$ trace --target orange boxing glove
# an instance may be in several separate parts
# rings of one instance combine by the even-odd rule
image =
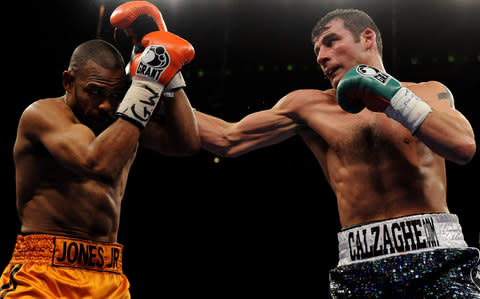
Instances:
[[[157,31],[145,35],[141,42],[145,49],[141,54],[137,54],[131,62],[130,71],[132,78],[132,83],[123,100],[118,107],[116,114],[121,117],[133,122],[141,127],[145,127],[159,101],[161,95],[165,87],[184,65],[189,63],[194,57],[195,53],[193,46],[187,41],[171,33],[163,31]]]
[[[143,37],[147,34],[154,31],[168,31],[160,11],[156,6],[149,2],[145,1],[130,1],[119,6],[113,11],[110,17],[110,22],[115,29],[115,34],[117,34],[117,30],[120,29],[126,30],[128,34],[132,39],[133,44],[139,44]]]
[[[110,22],[115,29],[114,34],[115,41],[116,39],[117,41],[118,29],[125,31],[131,39],[133,46],[131,57],[132,59],[139,53],[143,52],[144,47],[141,43],[141,41],[146,34],[156,31],[167,31],[167,28],[160,11],[156,6],[149,2],[145,1],[130,1],[119,6],[113,11],[110,17]],[[165,88],[163,96],[167,98],[173,98],[175,90],[186,87],[186,84],[180,71],[175,76]],[[128,64],[126,71],[129,75],[130,69]]]
[[[195,52],[193,47],[189,42],[178,36],[168,32],[157,31],[145,35],[141,42],[145,49],[142,54],[137,54],[132,61],[130,69],[133,78],[140,76],[159,83],[165,86],[184,65],[189,63],[194,58]]]

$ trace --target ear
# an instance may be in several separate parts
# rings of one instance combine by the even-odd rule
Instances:
[[[74,77],[72,73],[71,72],[67,70],[62,73],[62,83],[64,88],[67,92],[71,93],[73,86]]]
[[[376,36],[375,32],[371,29],[370,28],[366,28],[361,34],[361,40],[366,50],[370,50],[375,48],[376,46]]]

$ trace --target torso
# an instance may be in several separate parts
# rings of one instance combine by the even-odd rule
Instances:
[[[313,103],[299,112],[299,117],[308,123],[308,128],[301,131],[300,134],[319,162],[336,196],[342,227],[416,213],[431,212],[447,212],[446,199],[446,179],[444,159],[434,153],[422,143],[416,140],[407,129],[382,113],[375,113],[365,109],[357,114],[346,113],[337,104],[333,90],[325,92],[312,90],[301,91],[300,97],[309,97]],[[315,101],[321,102],[318,106]]]
[[[121,200],[125,189],[129,169],[134,157],[125,168],[117,181],[108,183],[91,178],[80,177],[65,168],[53,158],[41,143],[30,140],[19,130],[14,150],[14,155],[16,171],[17,193],[17,208],[22,225],[21,233],[41,233],[61,235],[99,241],[116,242],[119,224]]]

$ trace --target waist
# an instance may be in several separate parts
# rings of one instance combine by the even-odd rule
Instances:
[[[38,234],[33,234],[29,235],[18,235],[17,238],[14,251],[10,263],[19,264],[30,263],[43,264],[58,267],[65,267],[117,273],[122,273],[122,258],[123,246],[117,243],[99,242],[54,235]]]
[[[338,233],[339,251],[339,261],[338,266],[378,259],[401,254],[412,253],[444,248],[466,248],[467,245],[464,239],[461,227],[457,216],[453,214],[443,213],[432,213],[430,214],[419,214],[406,216],[380,221],[373,222],[344,228]]]

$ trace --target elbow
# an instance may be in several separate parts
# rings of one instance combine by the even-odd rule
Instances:
[[[189,136],[188,137],[187,135],[185,139],[176,140],[176,142],[172,142],[168,151],[168,154],[172,156],[192,156],[196,154],[201,150],[202,146],[201,140],[198,134],[193,134]]]
[[[222,140],[222,142],[215,143],[211,143],[204,140],[201,145],[202,149],[203,149],[216,155],[220,157],[226,158],[230,158],[235,157],[241,155],[241,153],[238,149],[238,148],[226,140]]]
[[[191,156],[197,154],[201,149],[201,141],[199,137],[197,138],[192,138],[192,140],[190,140],[181,148],[183,149],[178,151],[184,155],[187,156]]]
[[[180,145],[174,146],[173,146],[163,153],[169,156],[174,156],[183,157],[192,156],[198,153],[201,149],[201,143],[199,142],[194,142],[190,143],[185,143]]]
[[[455,162],[460,165],[464,165],[469,163],[473,158],[476,152],[476,144],[474,138],[472,138],[467,141],[462,143],[457,146],[454,153],[455,157],[454,162]]]
[[[119,171],[111,168],[106,165],[101,163],[97,163],[97,162],[93,160],[88,160],[82,168],[84,169],[84,176],[92,178],[95,180],[103,182],[107,184],[113,184],[118,176],[119,175]]]

